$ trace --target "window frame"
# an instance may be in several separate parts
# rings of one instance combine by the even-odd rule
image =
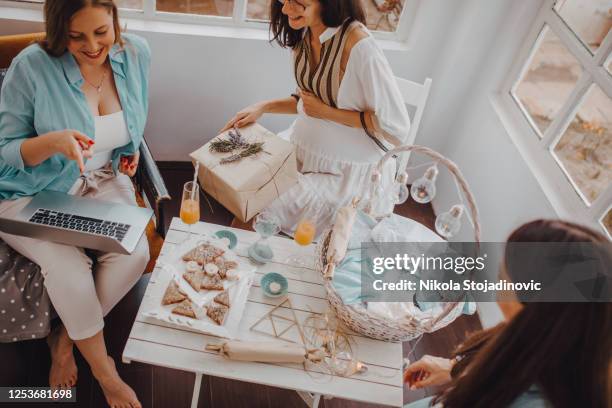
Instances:
[[[248,29],[256,29],[268,32],[267,21],[247,18],[247,10],[248,0],[234,0],[234,6],[232,16],[216,16],[156,11],[156,0],[143,0],[143,10],[120,8],[120,17],[138,20],[188,24],[247,28]],[[371,31],[376,39],[404,44],[408,42],[415,17],[419,9],[422,0],[406,0],[395,32]],[[42,9],[42,0],[0,0],[0,5],[9,4],[14,7],[33,9]]]
[[[602,230],[612,239],[611,235],[602,224],[603,219],[612,206],[612,183],[589,205],[571,178],[562,168],[562,162],[554,156],[554,147],[574,118],[589,90],[595,83],[612,100],[612,75],[605,69],[605,63],[612,53],[612,29],[607,35],[597,51],[593,55],[554,9],[556,0],[544,0],[527,35],[524,39],[499,90],[492,98],[493,105],[503,125],[540,185],[544,193],[559,216],[587,224]],[[537,51],[542,40],[545,26],[552,31],[582,66],[582,73],[569,96],[545,131],[540,133],[513,93],[528,69],[534,55]]]

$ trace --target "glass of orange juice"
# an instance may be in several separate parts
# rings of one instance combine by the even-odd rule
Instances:
[[[310,245],[313,241],[316,235],[316,226],[314,222],[310,219],[304,218],[298,222],[294,235],[294,240],[297,244],[301,246],[305,246]],[[289,264],[300,267],[304,267],[309,265],[308,260],[305,256],[296,255],[291,257],[287,260]]]
[[[184,184],[180,212],[180,217],[183,222],[188,225],[189,235],[184,241],[191,239],[192,232],[191,229],[193,224],[199,222],[200,218],[199,184],[196,182],[191,181]]]

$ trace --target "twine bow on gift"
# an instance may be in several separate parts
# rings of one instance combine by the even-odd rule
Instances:
[[[109,163],[108,165],[100,169],[95,170],[91,171],[85,173],[80,176],[81,184],[77,191],[78,195],[84,196],[90,193],[99,191],[99,183],[113,178],[116,176],[111,164]]]

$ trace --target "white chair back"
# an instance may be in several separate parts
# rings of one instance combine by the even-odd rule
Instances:
[[[396,77],[396,81],[398,85],[403,100],[406,105],[410,105],[416,107],[415,116],[412,118],[409,137],[403,144],[414,144],[421,120],[429,95],[432,82],[432,78],[427,78],[423,84],[415,82],[402,78]],[[400,154],[400,156],[397,161],[398,166],[398,170],[402,170],[406,168],[410,156],[410,152],[405,152]]]

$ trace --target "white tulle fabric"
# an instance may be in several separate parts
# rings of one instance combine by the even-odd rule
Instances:
[[[333,215],[338,208],[349,204],[355,196],[366,200],[369,195],[371,172],[384,153],[365,133],[362,128],[353,128],[331,121],[314,118],[305,114],[300,100],[296,119],[290,128],[278,135],[295,144],[300,175],[298,184],[275,200],[267,209],[279,217],[282,231],[292,236],[298,222],[305,217],[316,223],[318,234],[333,223]],[[371,36],[358,42],[353,48],[338,92],[338,108],[356,111],[374,111],[382,129],[402,140],[407,139],[410,121],[392,72],[384,55]],[[386,190],[394,180],[396,163],[390,159],[383,168],[383,185]],[[333,36],[335,29],[329,29],[321,35],[322,41]]]

